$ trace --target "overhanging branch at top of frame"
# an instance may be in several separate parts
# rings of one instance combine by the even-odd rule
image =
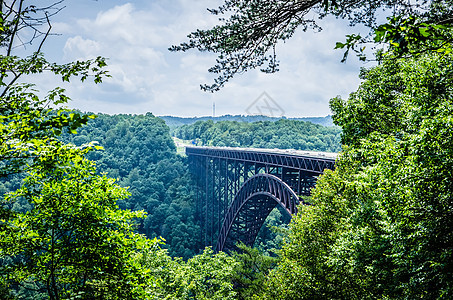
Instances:
[[[200,156],[233,160],[256,163],[273,166],[289,168],[321,174],[326,169],[334,169],[335,159],[337,155],[336,153],[313,152],[296,150],[267,149],[247,148],[213,147],[186,147],[186,154],[189,156]]]

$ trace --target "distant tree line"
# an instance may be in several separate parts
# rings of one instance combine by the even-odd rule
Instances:
[[[333,152],[337,152],[341,150],[340,139],[341,133],[341,129],[337,127],[326,127],[308,122],[282,119],[275,122],[266,121],[249,123],[232,121],[222,121],[215,123],[211,120],[205,121],[198,121],[191,125],[184,125],[175,129],[173,134],[177,137],[186,140],[191,140],[201,145],[208,146],[271,148],[306,150]]]
[[[215,122],[226,121],[232,121],[252,123],[255,122],[262,122],[266,121],[275,122],[279,120],[284,119],[309,122],[325,126],[334,126],[331,114],[324,117],[297,117],[293,118],[281,117],[273,117],[261,115],[221,115],[223,116],[210,117],[212,116],[196,117],[187,117],[165,116],[159,116],[159,118],[163,119],[170,128],[172,130],[177,127],[184,125],[190,125],[195,123],[199,121],[206,121],[211,120]]]

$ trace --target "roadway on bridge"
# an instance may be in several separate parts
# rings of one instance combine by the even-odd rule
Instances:
[[[196,146],[192,146],[184,145],[185,148],[196,148],[210,150],[215,150],[238,151],[249,151],[261,153],[279,154],[295,156],[320,158],[329,159],[335,160],[339,153],[326,152],[312,151],[303,150],[287,149],[281,149],[273,148],[275,149],[257,148],[251,148],[229,147],[216,147]],[[182,144],[178,144],[178,146],[182,146]]]

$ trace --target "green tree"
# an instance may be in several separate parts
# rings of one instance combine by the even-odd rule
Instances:
[[[68,81],[73,77],[78,77],[83,81],[90,77],[97,83],[102,81],[102,77],[107,75],[103,68],[106,64],[104,58],[100,57],[93,60],[72,62],[67,64],[58,64],[47,61],[42,52],[42,47],[51,33],[50,17],[62,9],[62,0],[43,7],[36,1],[19,0],[17,1],[0,1],[0,8],[0,156],[0,177],[20,172],[33,166],[32,160],[40,156],[45,146],[53,147],[57,146],[54,137],[59,135],[63,130],[75,132],[77,128],[86,123],[90,117],[77,113],[71,113],[61,106],[70,100],[65,94],[64,89],[58,87],[48,92],[43,98],[39,97],[35,86],[30,83],[18,83],[27,81],[27,76],[32,74],[53,73],[64,81]],[[27,51],[19,48],[27,46]]]
[[[233,272],[233,279],[234,289],[237,293],[237,299],[255,299],[260,296],[262,296],[264,291],[263,287],[267,278],[268,273],[275,265],[279,258],[267,256],[263,254],[257,249],[245,246],[244,244],[237,245],[240,252],[234,252],[233,256],[238,263]]]
[[[148,268],[156,282],[155,286],[149,289],[149,295],[157,299],[237,299],[236,294],[232,282],[235,270],[239,263],[233,258],[222,252],[215,254],[212,249],[207,248],[200,254],[196,255],[185,262],[180,258],[172,258],[168,255],[166,250],[163,250],[156,246],[145,252],[140,257],[140,262]]]
[[[268,297],[279,299],[377,299],[426,299],[451,298],[453,291],[451,276],[453,269],[452,174],[453,132],[452,128],[453,92],[453,55],[430,54],[406,59],[396,59],[387,53],[380,65],[362,73],[364,81],[356,92],[351,94],[348,100],[332,99],[335,123],[343,127],[343,139],[346,147],[339,159],[334,172],[329,171],[319,179],[312,198],[313,206],[302,207],[290,226],[289,239],[283,246],[281,262],[271,275],[268,287]]]
[[[137,272],[140,268],[133,260],[136,251],[145,243],[143,239],[131,232],[133,218],[140,214],[118,211],[115,201],[124,197],[127,193],[105,177],[95,176],[92,164],[81,157],[86,151],[62,143],[56,139],[64,131],[72,133],[94,116],[87,116],[65,109],[63,105],[69,101],[64,90],[58,87],[50,91],[42,99],[36,87],[31,83],[19,83],[28,81],[30,75],[52,73],[64,81],[77,77],[84,81],[91,77],[98,84],[106,74],[104,58],[60,64],[48,61],[41,50],[51,34],[51,18],[63,8],[63,0],[44,4],[36,0],[0,1],[0,176],[9,190],[16,189],[17,176],[12,175],[26,172],[30,174],[23,186],[15,193],[2,198],[0,208],[0,261],[0,288],[2,298],[10,297],[10,291],[14,290],[20,297],[37,298],[42,290],[53,300],[70,295],[88,298],[125,298],[143,294],[140,285],[146,277],[146,272],[139,276]],[[87,144],[83,149],[95,148],[94,144]]]
[[[212,249],[206,248],[203,253],[195,256],[187,261],[186,271],[184,275],[184,284],[186,288],[184,297],[198,299],[235,299],[236,293],[233,288],[232,279],[237,262],[226,254],[222,252],[215,254]]]
[[[50,159],[48,154],[40,159],[19,190],[6,196],[2,206],[11,206],[19,198],[25,198],[32,206],[32,210],[25,212],[13,212],[8,221],[2,222],[4,227],[0,234],[1,251],[0,256],[8,261],[2,268],[11,287],[18,286],[26,288],[26,284],[34,283],[34,288],[47,294],[50,299],[59,299],[77,297],[88,299],[120,299],[144,297],[144,286],[147,282],[147,272],[133,259],[139,251],[149,244],[143,237],[133,232],[135,225],[134,219],[143,217],[144,212],[133,212],[119,209],[115,202],[128,196],[127,191],[115,184],[113,179],[97,175],[93,163],[80,156],[80,149],[73,149],[69,146],[60,146],[55,151]]]

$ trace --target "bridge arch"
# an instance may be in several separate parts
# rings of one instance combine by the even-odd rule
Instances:
[[[252,246],[260,229],[270,212],[278,205],[279,205],[291,216],[297,213],[297,206],[299,203],[299,198],[293,190],[283,181],[279,177],[265,173],[261,173],[253,176],[245,181],[235,196],[225,216],[218,238],[216,249],[218,251],[228,250],[234,248],[234,242],[241,241],[248,246]]]

